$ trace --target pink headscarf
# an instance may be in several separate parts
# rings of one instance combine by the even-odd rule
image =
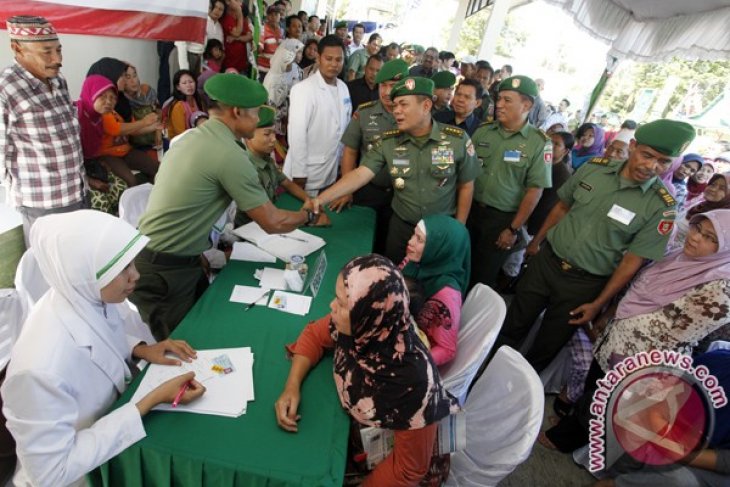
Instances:
[[[669,254],[664,259],[651,265],[641,272],[619,304],[615,317],[621,319],[653,312],[673,302],[698,285],[720,279],[730,279],[730,209],[721,209],[694,216],[691,221],[696,221],[704,217],[712,223],[718,239],[718,251],[708,256],[695,258],[686,256],[682,249]]]
[[[670,167],[663,173],[659,177],[664,184],[667,190],[672,196],[676,196],[676,190],[672,180],[674,173],[680,166],[682,164],[683,158],[680,156],[673,159]]]
[[[101,75],[90,75],[84,80],[79,99],[76,103],[78,119],[79,118],[81,139],[84,159],[91,159],[96,157],[101,146],[103,134],[102,117],[93,107],[95,101],[102,93],[111,88],[117,94],[117,88],[109,79]]]

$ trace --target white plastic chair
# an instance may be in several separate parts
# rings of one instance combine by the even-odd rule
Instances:
[[[470,385],[481,364],[485,359],[492,347],[500,330],[506,314],[506,306],[502,297],[489,287],[479,282],[469,293],[462,307],[460,328],[458,333],[457,354],[453,361],[439,368],[440,374],[445,387],[463,404]]]
[[[498,351],[472,389],[465,403],[467,445],[465,450],[452,454],[450,472],[445,486],[476,487],[495,486],[521,463],[528,458],[539,431],[543,419],[544,397],[540,380],[533,368],[518,352],[507,346],[503,346]]]
[[[149,183],[135,186],[129,188],[122,193],[119,203],[119,216],[137,229],[139,220],[146,209],[151,191],[152,191],[153,185]]]

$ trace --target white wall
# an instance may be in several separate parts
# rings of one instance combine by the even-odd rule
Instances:
[[[136,67],[141,81],[156,88],[158,76],[158,59],[155,41],[108,37],[67,34],[59,34],[63,50],[63,67],[61,71],[68,81],[69,89],[72,99],[77,99],[84,79],[91,64],[103,57],[113,57],[130,63]],[[13,59],[9,38],[6,30],[0,30],[0,70],[11,63]]]

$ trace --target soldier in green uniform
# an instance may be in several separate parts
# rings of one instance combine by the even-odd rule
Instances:
[[[302,225],[317,223],[316,214],[303,210],[294,212],[279,210],[273,205],[260,183],[257,173],[240,141],[240,137],[250,137],[256,129],[259,108],[268,98],[267,92],[259,83],[237,74],[217,74],[207,81],[204,89],[213,102],[209,121],[189,133],[173,146],[163,159],[145,212],[140,221],[140,231],[151,239],[135,261],[140,277],[134,293],[130,297],[158,340],[166,339],[206,288],[208,281],[201,265],[201,255],[209,246],[208,238],[214,223],[233,200],[242,211],[269,233],[289,232]]]
[[[469,212],[473,190],[473,182],[480,170],[471,141],[463,130],[434,122],[431,116],[433,83],[429,78],[409,77],[397,83],[393,88],[390,96],[394,103],[393,113],[399,129],[384,132],[372,149],[365,154],[360,166],[312,200],[312,208],[318,213],[319,206],[358,189],[374,178],[383,168],[387,168],[394,191],[392,206],[394,212],[389,223],[385,255],[395,262],[400,262],[404,256],[407,242],[411,236],[416,223],[425,216],[433,214],[452,215],[461,222],[465,222]]]
[[[543,321],[533,345],[525,356],[538,372],[547,366],[575,331],[576,326],[588,324],[615,295],[628,284],[635,274],[647,260],[662,260],[676,215],[674,200],[658,177],[670,167],[673,158],[679,156],[696,135],[692,126],[683,122],[658,119],[639,128],[630,144],[629,158],[625,161],[594,158],[578,170],[558,191],[559,200],[525,253],[530,257],[525,274],[517,285],[516,295],[508,310],[506,318],[494,349],[505,344],[518,349],[540,313],[545,310]]]
[[[484,171],[475,182],[474,201],[467,225],[472,241],[472,283],[483,282],[494,289],[499,271],[516,244],[519,230],[526,222],[540,199],[543,188],[551,188],[552,170],[552,144],[550,138],[538,129],[530,125],[527,118],[533,99],[537,94],[537,87],[531,79],[524,76],[514,76],[503,81],[499,87],[497,106],[497,118],[495,122],[482,124],[472,136],[477,156],[483,161]]]
[[[389,95],[396,82],[408,76],[408,65],[402,59],[395,59],[384,64],[375,79],[379,90],[379,100],[362,104],[358,107],[341,139],[344,147],[341,163],[341,172],[343,176],[354,170],[367,152],[380,140],[382,133],[398,128],[392,113],[394,105]],[[382,168],[370,182],[351,195],[346,195],[330,203],[329,208],[338,212],[352,203],[373,208],[376,212],[376,226],[374,251],[383,254],[388,223],[392,212],[391,205],[393,191],[390,176],[386,168]]]
[[[433,75],[431,78],[434,83],[434,102],[432,110],[432,116],[442,112],[452,112],[453,110],[450,103],[454,95],[454,87],[456,83],[456,76],[449,71],[440,71]]]

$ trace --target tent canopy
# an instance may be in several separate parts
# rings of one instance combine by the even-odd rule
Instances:
[[[610,44],[609,57],[647,62],[667,60],[673,57],[693,59],[730,59],[730,0],[544,0],[562,8],[570,14],[578,25],[594,36]]]

